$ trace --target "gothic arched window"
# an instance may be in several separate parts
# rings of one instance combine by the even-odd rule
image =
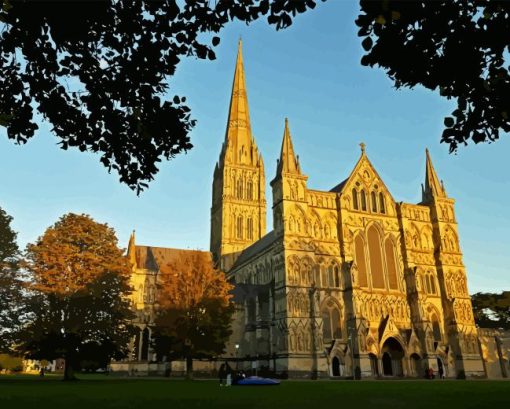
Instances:
[[[249,180],[247,184],[247,193],[246,197],[248,200],[252,200],[253,198],[253,184],[251,180]]]
[[[333,267],[331,264],[328,268],[329,287],[333,287],[335,286],[334,275]]]
[[[430,294],[436,294],[436,290],[435,281],[433,274],[429,274],[430,286]]]
[[[372,191],[371,194],[372,210],[373,212],[377,212],[377,206],[376,193]]]
[[[436,314],[433,314],[431,318],[433,330],[434,338],[435,341],[440,342],[442,337],[441,338],[441,333],[440,324],[438,318]]]
[[[250,216],[247,220],[247,235],[248,239],[253,239],[253,220]]]
[[[385,242],[385,250],[386,260],[388,275],[389,288],[392,289],[398,290],[397,267],[395,256],[395,247],[392,241],[388,238]]]
[[[238,239],[242,239],[243,237],[243,218],[242,216],[238,216],[237,218],[236,229],[236,235]]]
[[[323,338],[326,343],[334,339],[338,339],[342,338],[341,323],[341,318],[340,311],[337,305],[331,301],[322,309],[323,327]]]
[[[384,214],[386,213],[385,204],[384,196],[382,192],[380,192],[379,195],[379,204],[380,212]]]
[[[365,254],[364,243],[362,238],[358,235],[355,240],[354,244],[355,248],[355,259],[358,270],[358,282],[361,287],[367,287],[367,268]]]
[[[353,208],[356,210],[358,210],[359,206],[358,205],[358,194],[356,190],[353,187],[352,192]]]
[[[328,281],[327,270],[325,266],[323,265],[320,266],[321,274],[321,281],[322,287],[327,287],[328,285]]]
[[[340,281],[339,270],[338,266],[335,266],[334,269],[334,275],[335,283],[335,287],[339,288],[340,286]]]
[[[366,195],[364,190],[362,190],[360,194],[361,198],[361,208],[364,212],[365,211],[367,210]]]
[[[241,199],[242,199],[243,193],[243,183],[242,178],[238,178],[236,184],[236,198]]]
[[[378,230],[372,225],[368,230],[367,234],[368,242],[370,265],[371,274],[372,280],[372,284],[374,288],[385,288],[384,273],[384,269],[382,260],[381,243],[380,236]]]

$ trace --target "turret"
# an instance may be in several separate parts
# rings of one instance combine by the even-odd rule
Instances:
[[[128,242],[127,256],[130,263],[133,268],[135,268],[137,263],[136,260],[136,253],[135,234],[135,230],[133,230],[130,236],[129,243]]]
[[[426,149],[426,167],[425,182],[424,187],[422,184],[422,202],[425,203],[431,202],[433,198],[445,198],[447,197],[445,189],[441,180],[441,184],[432,163],[432,161],[428,149]]]
[[[273,211],[274,229],[278,235],[283,233],[283,224],[286,219],[287,209],[292,202],[305,202],[306,182],[308,177],[302,173],[299,161],[299,157],[295,154],[290,131],[288,119],[286,117],[280,157],[277,162],[277,170],[275,178],[271,182],[273,193]]]

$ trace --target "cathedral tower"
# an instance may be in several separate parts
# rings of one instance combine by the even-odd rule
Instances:
[[[471,301],[468,290],[466,273],[459,241],[459,237],[454,208],[454,199],[448,197],[442,181],[440,182],[432,163],[428,150],[426,150],[426,171],[425,182],[422,193],[422,204],[429,206],[433,230],[434,241],[436,245],[435,257],[438,279],[441,290],[445,324],[448,341],[452,348],[457,373],[483,373],[478,342],[477,331],[474,320]]]
[[[211,215],[211,251],[215,260],[224,271],[229,271],[242,250],[261,238],[266,233],[266,212],[264,164],[252,134],[245,80],[242,51],[242,44],[239,40],[238,52],[232,90],[226,133],[219,160],[214,170]]]

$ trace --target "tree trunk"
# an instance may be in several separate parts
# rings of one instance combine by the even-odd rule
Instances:
[[[186,379],[188,380],[192,380],[193,378],[193,360],[191,354],[188,354],[186,357]]]
[[[76,381],[77,379],[75,375],[75,373],[69,358],[66,358],[65,361],[64,372],[64,376],[63,380],[66,381]]]

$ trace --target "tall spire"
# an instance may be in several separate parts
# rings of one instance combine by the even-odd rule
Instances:
[[[285,118],[285,126],[282,144],[280,158],[278,162],[277,175],[282,173],[295,174],[301,175],[301,171],[299,161],[297,157],[295,156],[289,128],[288,120],[289,119]]]
[[[136,253],[135,236],[135,232],[134,229],[132,233],[130,236],[127,253],[128,258],[130,262],[133,266],[136,266]]]
[[[252,152],[254,145],[251,129],[248,100],[247,96],[242,49],[242,42],[240,38],[238,45],[238,51],[235,70],[230,103],[228,120],[225,138],[225,149],[229,152],[225,152],[230,159],[235,163],[252,164],[253,160]]]
[[[425,183],[423,193],[423,199],[424,201],[431,198],[432,196],[437,197],[446,197],[446,192],[442,183],[440,183],[439,179],[433,166],[431,158],[428,149],[426,149],[426,168]]]

